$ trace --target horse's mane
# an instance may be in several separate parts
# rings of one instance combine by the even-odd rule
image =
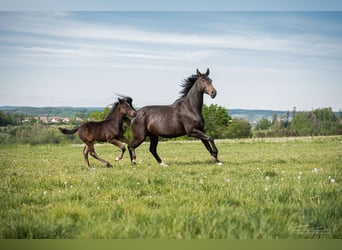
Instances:
[[[112,106],[112,107],[105,119],[106,120],[110,119],[111,118],[113,114],[116,109],[116,107],[117,107],[119,102],[115,102]]]
[[[197,75],[193,75],[189,77],[188,78],[183,80],[182,84],[180,85],[183,89],[180,92],[182,98],[185,97],[195,83],[197,81],[198,77]]]
[[[105,119],[106,120],[111,119],[113,114],[115,111],[119,103],[119,101],[118,101],[113,104],[112,103],[112,107]],[[133,110],[134,110],[133,106],[132,105],[132,101],[133,101],[131,97],[120,95],[122,98],[121,100],[126,102],[130,105]],[[119,95],[118,93],[117,95]]]

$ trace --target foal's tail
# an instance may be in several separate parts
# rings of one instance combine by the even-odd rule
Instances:
[[[59,129],[63,134],[67,134],[68,135],[73,134],[77,132],[79,128],[76,128],[69,130],[70,129],[60,128]]]

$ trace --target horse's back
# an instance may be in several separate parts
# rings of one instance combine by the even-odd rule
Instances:
[[[138,130],[147,134],[149,133],[160,136],[165,137],[175,137],[183,135],[185,133],[183,125],[181,120],[179,116],[179,111],[175,106],[171,105],[157,105],[153,106],[146,106],[138,110],[136,117],[134,117],[131,123],[132,129],[137,131]]]
[[[80,128],[78,132],[79,132],[79,136],[81,140],[86,141],[90,141],[88,142],[95,141],[106,141],[106,134],[105,136],[106,129],[104,129],[106,124],[105,121],[91,121],[84,123]]]

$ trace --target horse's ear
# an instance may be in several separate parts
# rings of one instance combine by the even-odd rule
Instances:
[[[201,77],[201,74],[199,70],[198,69],[197,67],[196,72],[198,77]]]
[[[121,104],[125,101],[123,99],[119,98],[118,99],[119,103]]]
[[[206,74],[206,76],[209,76],[210,71],[208,67],[207,69]]]

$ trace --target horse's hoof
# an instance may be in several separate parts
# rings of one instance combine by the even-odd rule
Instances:
[[[131,161],[132,166],[133,165],[136,165],[136,162],[135,161]]]
[[[110,164],[108,163],[107,162],[106,167],[110,168],[114,167]]]
[[[115,160],[115,161],[119,161],[121,158],[120,157],[116,157]]]
[[[163,162],[162,163],[161,161],[160,166],[164,167],[168,167],[168,164],[167,164]]]

